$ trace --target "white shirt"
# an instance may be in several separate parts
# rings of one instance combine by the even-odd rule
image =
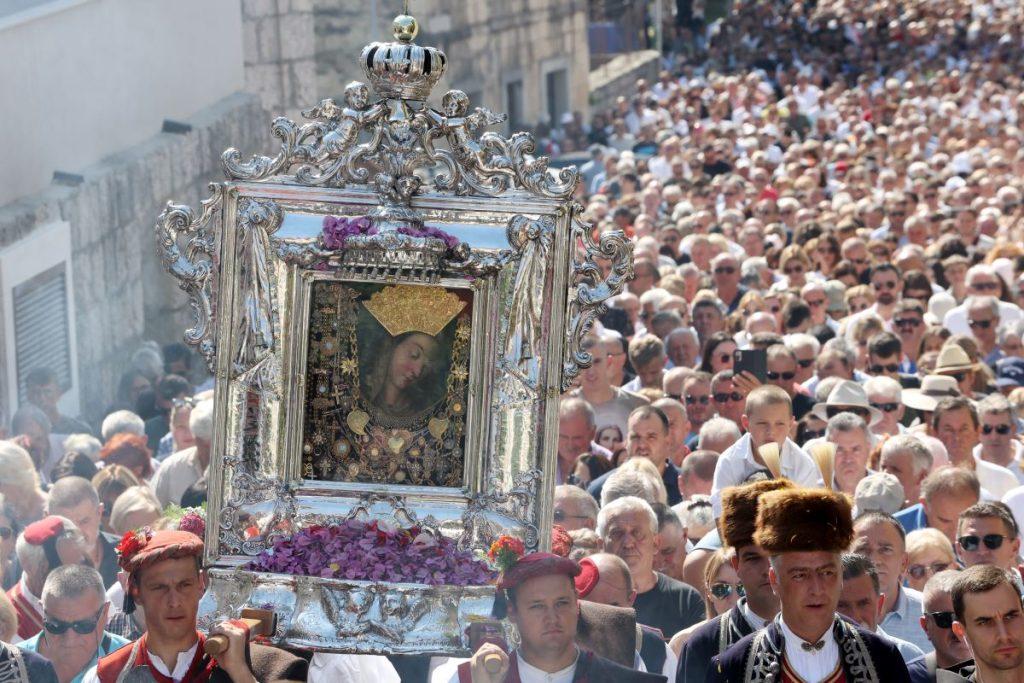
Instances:
[[[717,518],[721,513],[721,492],[725,488],[742,484],[756,471],[767,469],[753,459],[751,438],[748,432],[721,454],[717,462],[713,479],[711,495],[714,514]],[[781,474],[799,486],[810,487],[822,487],[823,483],[820,471],[812,458],[791,440],[787,438],[781,452]]]
[[[180,504],[181,498],[185,491],[199,480],[204,473],[196,454],[198,450],[194,446],[177,452],[166,458],[152,479],[152,487],[158,499],[163,507],[173,504]]]
[[[946,328],[954,335],[970,335],[971,331],[968,324],[966,304],[961,304],[946,312],[941,325]],[[1024,312],[1015,304],[999,301],[999,308],[1000,326],[1015,322],[1024,318]]]
[[[749,607],[749,603],[745,600],[742,600],[739,605],[742,615],[747,622],[755,631],[761,629],[766,625],[767,621],[752,611]]]
[[[1011,471],[1004,467],[982,460],[975,456],[975,471],[982,488],[987,489],[996,500],[1000,499],[1019,484],[1017,478]]]
[[[576,658],[567,668],[554,672],[548,673],[529,664],[520,656],[517,650],[513,655],[517,660],[520,679],[523,683],[571,683],[578,662],[579,652],[578,647]],[[458,671],[449,679],[448,683],[459,683]]]
[[[1018,526],[1023,528],[1024,522],[1024,486],[1018,486],[1003,496],[1002,502],[1008,506],[1013,514]]]
[[[1022,461],[1022,453],[1024,453],[1024,444],[1014,439],[1011,442],[1014,452],[1013,458],[1010,464],[1005,468],[1014,474],[1018,481],[1018,484],[1024,484],[1024,461]],[[982,449],[982,445],[978,444],[974,449],[973,454],[976,460],[981,460]]]
[[[188,651],[178,653],[173,671],[169,671],[163,660],[152,651],[148,652],[150,664],[163,675],[171,678],[178,683],[184,683],[184,679],[192,662],[199,644],[198,638],[196,642]],[[82,683],[99,683],[97,667],[93,666],[83,677]]]
[[[343,654],[316,652],[309,665],[308,680],[313,683],[401,683],[400,678],[391,663],[384,656]]]
[[[779,621],[784,637],[785,657],[788,664],[806,683],[817,683],[825,679],[835,671],[840,662],[838,646],[834,638],[831,624],[822,636],[825,645],[819,650],[806,651],[801,646],[805,641],[795,634],[780,615]]]

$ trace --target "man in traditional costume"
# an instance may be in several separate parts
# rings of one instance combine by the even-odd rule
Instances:
[[[0,683],[58,683],[59,680],[53,666],[49,660],[35,652],[26,651],[14,645],[0,642]]]
[[[153,680],[159,683],[189,683],[226,682],[241,683],[306,680],[307,662],[277,648],[248,644],[248,628],[241,621],[231,620],[218,625],[210,632],[227,636],[229,648],[215,659],[204,652],[205,636],[196,630],[196,618],[200,599],[206,589],[200,566],[203,549],[203,542],[193,533],[175,530],[151,531],[147,529],[126,534],[118,547],[120,568],[129,575],[124,610],[130,614],[137,603],[145,609],[146,631],[141,638],[100,659],[96,667],[86,674],[83,683],[120,683],[127,680]]]
[[[577,646],[576,641],[579,607],[574,579],[581,572],[578,564],[573,560],[549,553],[533,553],[522,558],[503,571],[498,588],[505,591],[509,621],[517,626],[521,641],[520,647],[513,654],[507,654],[497,644],[485,642],[469,661],[461,665],[450,683],[594,683],[613,681],[619,683],[666,682],[665,676],[634,671]]]
[[[71,521],[64,517],[52,515],[28,525],[16,541],[16,552],[23,571],[20,580],[7,593],[16,611],[18,623],[17,635],[22,640],[27,640],[39,634],[43,629],[44,612],[41,600],[42,590],[47,578],[52,571],[63,565],[87,562],[87,547],[84,535]]]
[[[764,628],[746,636],[712,661],[706,680],[736,682],[830,683],[909,682],[906,666],[895,645],[838,616],[836,611],[842,587],[841,554],[854,539],[850,499],[839,493],[822,489],[799,489],[793,488],[764,493],[760,497],[753,541],[770,556],[769,582],[780,599],[781,613]]]
[[[758,504],[761,495],[767,492],[794,488],[794,484],[786,479],[773,479],[725,489],[722,494],[722,513],[719,523],[723,545],[734,550],[730,561],[745,589],[745,595],[735,606],[698,627],[682,647],[679,657],[677,681],[704,681],[712,657],[721,654],[745,636],[761,628],[775,617],[779,609],[779,601],[769,582],[769,556],[754,541]]]

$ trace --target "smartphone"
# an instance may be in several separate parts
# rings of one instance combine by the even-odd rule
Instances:
[[[748,372],[751,374],[763,384],[767,382],[767,352],[763,349],[737,349],[734,353],[734,373]]]

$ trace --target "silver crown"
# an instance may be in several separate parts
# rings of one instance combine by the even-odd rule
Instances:
[[[377,94],[384,98],[423,101],[427,100],[433,87],[444,74],[447,64],[447,58],[443,51],[433,47],[416,45],[413,41],[419,30],[418,23],[414,17],[404,14],[396,17],[393,24],[393,32],[396,42],[375,42],[365,46],[361,54],[361,66]]]

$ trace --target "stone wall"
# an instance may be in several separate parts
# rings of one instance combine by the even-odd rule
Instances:
[[[434,90],[432,100],[435,104],[447,88],[460,88],[471,95],[474,105],[507,112],[506,83],[511,80],[523,81],[523,122],[532,126],[546,114],[545,75],[549,69],[564,68],[568,71],[570,109],[587,113],[587,77],[590,69],[587,39],[587,0],[503,0],[499,2],[468,2],[464,0],[412,0],[409,11],[419,20],[422,29],[416,43],[444,49],[449,63],[446,76]],[[391,40],[391,21],[402,7],[394,0],[364,0],[360,2],[340,2],[336,0],[315,0],[317,81],[320,97],[339,97],[347,81],[366,80],[357,62],[361,50],[368,42]]]
[[[264,109],[276,116],[284,115],[296,120],[301,110],[318,102],[317,92],[315,54],[313,0],[241,0],[246,91],[259,94]]]
[[[85,181],[76,187],[59,186],[0,208],[0,249],[31,233],[36,227],[55,221],[67,221],[71,227],[73,258],[72,262],[80,394],[83,416],[94,422],[114,397],[118,378],[142,340],[151,339],[164,343],[180,340],[190,320],[186,298],[163,269],[157,256],[154,227],[156,218],[169,199],[198,209],[200,201],[208,197],[207,182],[223,179],[219,156],[226,147],[237,146],[246,154],[273,149],[268,124],[259,96],[235,93],[188,119],[193,129],[185,134],[163,133],[81,171]],[[6,396],[5,378],[0,375],[0,397]]]
[[[617,97],[622,96],[630,97],[636,93],[636,81],[644,77],[651,85],[657,81],[659,68],[659,53],[654,50],[644,50],[616,56],[590,73],[590,106],[595,111],[605,111],[612,108]]]

